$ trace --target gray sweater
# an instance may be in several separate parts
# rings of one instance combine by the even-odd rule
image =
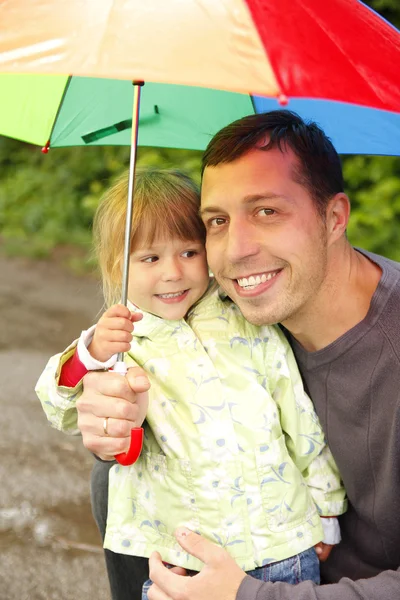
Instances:
[[[316,586],[308,581],[295,586],[284,583],[266,583],[247,577],[242,581],[236,600],[400,600],[400,264],[376,255],[363,252],[382,268],[382,276],[365,319],[326,348],[312,353],[306,352],[295,340],[291,341],[307,389],[313,401],[342,476],[349,497],[349,510],[340,518],[342,542],[334,548],[327,562],[321,565],[321,575],[326,585]]]

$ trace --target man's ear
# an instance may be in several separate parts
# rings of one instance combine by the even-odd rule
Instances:
[[[347,195],[343,193],[339,193],[332,197],[327,206],[326,217],[326,226],[328,235],[332,243],[336,241],[345,234],[347,227],[350,214],[350,201]]]

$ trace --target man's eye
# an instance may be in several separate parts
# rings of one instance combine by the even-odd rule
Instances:
[[[208,222],[208,226],[211,227],[216,228],[214,227],[219,227],[225,224],[226,221],[227,220],[221,217],[216,217],[211,219]]]
[[[159,257],[157,256],[150,256],[143,259],[142,258],[142,262],[147,263],[153,263],[158,261],[159,259]]]
[[[258,211],[258,213],[262,216],[270,216],[276,213],[277,212],[273,209],[267,208],[263,208]]]

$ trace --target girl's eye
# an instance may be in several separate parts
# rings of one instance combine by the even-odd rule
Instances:
[[[184,252],[183,251],[182,256],[185,258],[191,258],[198,254],[197,251],[193,250],[188,250]]]
[[[142,258],[142,262],[147,263],[153,263],[158,261],[159,259],[159,257],[157,256],[149,256],[151,257],[147,257],[143,259]]]

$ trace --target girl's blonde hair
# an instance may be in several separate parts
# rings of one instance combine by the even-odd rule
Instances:
[[[198,186],[186,175],[176,170],[148,168],[150,169],[137,169],[135,180],[132,224],[130,242],[131,252],[140,246],[149,247],[156,240],[167,240],[174,237],[183,240],[205,242],[205,228],[199,216],[200,195]],[[124,237],[127,202],[129,173],[127,170],[102,197],[94,218],[93,233],[95,250],[102,277],[105,302],[107,307],[121,300],[121,287]]]

